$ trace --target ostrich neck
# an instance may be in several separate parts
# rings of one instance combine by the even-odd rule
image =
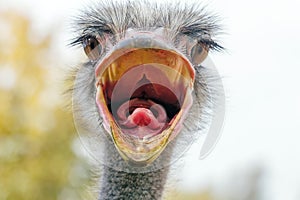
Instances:
[[[105,148],[103,149],[105,154],[104,155],[107,162],[113,163],[114,166],[108,166],[104,165],[102,166],[100,182],[100,191],[99,200],[111,200],[115,199],[128,200],[158,200],[162,199],[162,197],[169,169],[167,167],[157,170],[152,170],[148,172],[142,173],[130,173],[115,169],[120,169],[120,163],[125,163],[121,157],[116,150],[112,141],[110,140],[104,144]]]
[[[158,200],[162,198],[163,191],[168,170],[165,169],[152,172],[142,173],[129,173],[117,171],[111,168],[103,167],[101,183],[100,195],[99,200],[104,200],[121,199],[128,200],[126,199],[135,200]]]

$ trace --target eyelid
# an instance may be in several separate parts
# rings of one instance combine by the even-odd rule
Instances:
[[[180,39],[182,40],[186,47],[186,51],[187,55],[192,63],[192,64],[197,65],[201,64],[206,57],[207,57],[209,49],[209,46],[201,41],[194,38],[192,38],[188,36],[184,36]]]
[[[190,50],[189,53],[191,60],[191,61],[194,65],[198,65],[202,63],[204,61],[208,54],[209,48],[205,45],[201,43],[198,43],[198,42],[194,44]]]
[[[101,54],[103,49],[102,45],[97,37],[98,36],[88,35],[82,39],[82,42],[83,48],[86,54],[89,58],[91,60],[97,60]]]

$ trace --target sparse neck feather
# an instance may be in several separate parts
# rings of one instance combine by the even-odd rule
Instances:
[[[144,173],[129,173],[117,171],[111,168],[103,167],[102,172],[101,180],[101,184],[99,200],[110,200],[114,199],[131,200],[158,200],[162,199],[162,197],[166,180],[168,171],[168,169],[163,169],[156,171]]]

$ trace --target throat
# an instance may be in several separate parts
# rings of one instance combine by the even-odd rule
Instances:
[[[101,166],[100,183],[100,187],[98,200],[126,199],[135,200],[158,200],[162,199],[167,178],[169,170],[168,166],[159,170],[158,170],[141,173],[130,173],[121,171],[121,167],[117,166],[119,163],[124,162],[122,158],[117,153],[111,140],[105,144],[105,148],[103,150],[106,156],[107,161],[113,160],[115,164],[115,169],[104,165]]]
[[[124,199],[139,200],[143,199],[144,200],[157,200],[162,199],[165,184],[167,176],[168,170],[166,169],[145,173],[128,173],[115,170],[111,168],[104,167],[102,178],[102,183],[100,193],[99,200]]]

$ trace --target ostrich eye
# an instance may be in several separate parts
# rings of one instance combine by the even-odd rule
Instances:
[[[86,54],[91,60],[96,60],[100,55],[102,50],[102,46],[101,45],[95,36],[91,36],[86,38],[83,41],[83,47]]]
[[[196,43],[198,44],[196,44],[191,48],[191,52],[190,54],[192,63],[196,65],[198,65],[206,58],[208,53],[208,49],[202,44]]]

